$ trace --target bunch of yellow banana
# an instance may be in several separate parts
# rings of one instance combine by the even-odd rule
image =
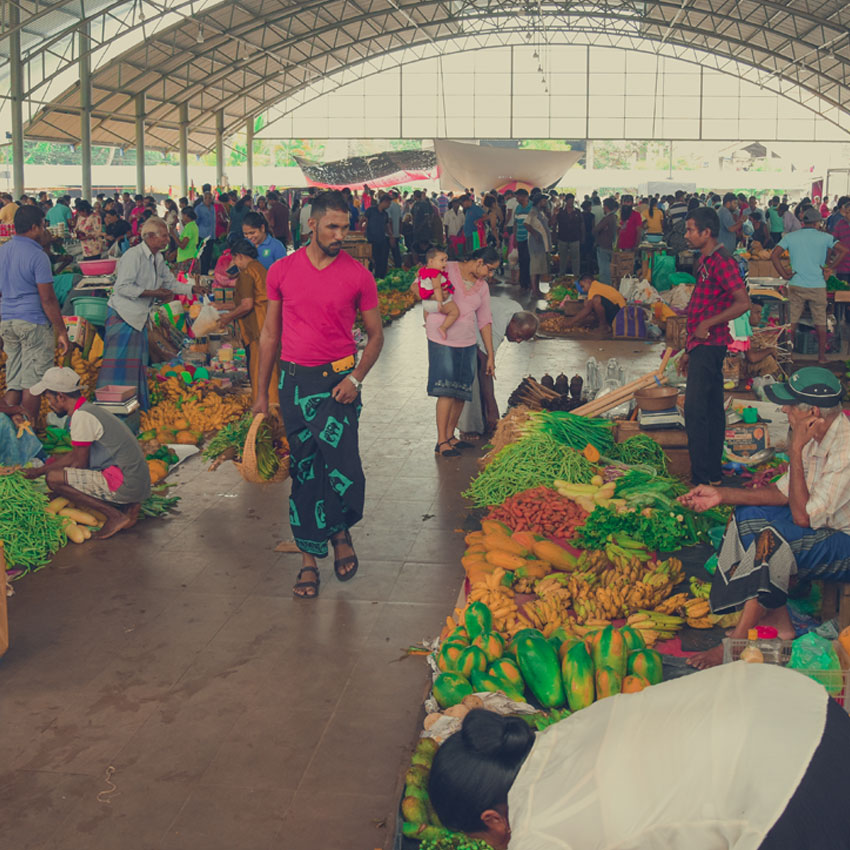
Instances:
[[[549,633],[557,628],[567,626],[572,622],[570,615],[571,598],[569,590],[563,587],[553,589],[533,602],[524,606],[523,613],[533,626],[542,630],[544,634]]]
[[[505,572],[502,568],[497,568],[494,572],[486,576],[485,580],[473,584],[468,599],[468,603],[479,601],[483,602],[490,610],[493,620],[493,629],[503,634],[512,634],[524,627],[531,625],[528,621],[520,624],[520,613],[515,602],[513,589],[502,584]],[[460,622],[464,621],[461,616]]]
[[[685,603],[688,598],[687,592],[682,592],[669,597],[659,604],[655,606],[654,610],[659,613],[664,614],[674,614]]]
[[[709,618],[710,610],[710,605],[708,600],[703,598],[693,598],[684,603],[683,610],[686,617],[688,625],[693,628],[712,628],[715,622]]]
[[[80,377],[85,396],[91,397],[96,389],[100,370],[102,363],[102,358],[98,358],[93,361],[84,358],[78,348],[73,348],[71,354],[71,367]]]
[[[654,642],[658,640],[667,640],[674,636],[684,623],[684,618],[679,616],[658,613],[657,611],[641,610],[627,618],[627,624],[641,631],[645,641],[649,643],[648,637]]]

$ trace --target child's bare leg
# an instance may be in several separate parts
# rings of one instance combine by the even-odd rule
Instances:
[[[448,329],[456,322],[459,317],[459,309],[453,301],[441,303],[440,312],[446,315],[446,317],[439,329],[442,336],[446,338]]]

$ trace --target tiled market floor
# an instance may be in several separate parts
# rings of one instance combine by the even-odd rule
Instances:
[[[231,467],[210,474],[199,460],[191,461],[174,474],[182,500],[180,515],[168,521],[147,521],[112,540],[63,549],[50,567],[17,583],[10,607],[12,647],[0,663],[0,848],[12,850],[364,850],[390,847],[401,776],[417,731],[426,678],[424,661],[403,656],[405,646],[436,634],[459,593],[462,537],[454,532],[467,514],[460,494],[475,469],[475,452],[453,461],[434,458],[433,401],[425,397],[426,358],[420,314],[414,310],[387,330],[384,352],[365,385],[361,451],[368,479],[366,517],[353,534],[362,569],[354,582],[342,585],[325,568],[319,601],[299,601],[290,596],[299,557],[272,551],[288,534],[285,519],[286,484],[263,490],[243,482]],[[502,404],[523,375],[583,371],[587,356],[618,356],[636,374],[653,368],[659,348],[639,343],[540,341],[520,346],[505,344],[497,359],[499,400]]]

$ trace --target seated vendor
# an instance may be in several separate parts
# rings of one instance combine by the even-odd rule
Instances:
[[[850,581],[850,424],[840,405],[842,390],[839,382],[831,372],[821,367],[805,367],[796,371],[787,382],[769,385],[764,389],[770,400],[781,405],[792,429],[788,445],[789,469],[776,483],[764,487],[744,489],[699,485],[680,498],[681,503],[699,512],[722,504],[736,506],[735,514],[726,531],[711,589],[710,601],[713,614],[725,614],[743,608],[741,618],[730,637],[742,639],[758,624],[774,626],[782,639],[792,640],[795,636],[786,604],[789,588],[794,582],[809,579]],[[722,663],[721,645],[688,659],[691,665],[701,668]]]
[[[617,695],[598,701],[537,733],[521,718],[477,709],[466,715],[461,729],[444,742],[434,756],[428,784],[429,799],[444,826],[485,842],[495,850],[731,850],[835,850],[848,847],[850,775],[846,769],[850,753],[850,719],[819,683],[778,665],[732,664],[654,685],[638,693]]]
[[[580,312],[565,322],[564,328],[582,327],[591,325],[595,323],[599,329],[606,333],[611,333],[613,320],[619,311],[626,306],[626,300],[615,287],[600,282],[593,279],[592,275],[585,275],[580,278],[579,282],[582,289],[587,292],[587,299]],[[561,302],[561,306],[571,299],[568,297]]]
[[[68,367],[51,367],[31,390],[34,395],[45,394],[50,407],[58,416],[68,416],[72,451],[39,468],[26,470],[25,475],[30,479],[45,474],[48,487],[56,495],[66,497],[80,508],[100,511],[108,518],[102,529],[92,536],[98,539],[106,539],[135,524],[143,501],[151,494],[150,474],[137,439],[125,424],[112,414],[87,401],[81,394],[78,375]]]

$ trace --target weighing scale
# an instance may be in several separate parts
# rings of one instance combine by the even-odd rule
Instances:
[[[646,430],[663,430],[684,429],[685,425],[683,414],[678,407],[674,406],[668,409],[659,411],[648,411],[640,410],[637,419],[641,429]]]
[[[74,286],[74,291],[99,290],[110,290],[114,287],[115,281],[115,274],[94,276],[85,276]]]

